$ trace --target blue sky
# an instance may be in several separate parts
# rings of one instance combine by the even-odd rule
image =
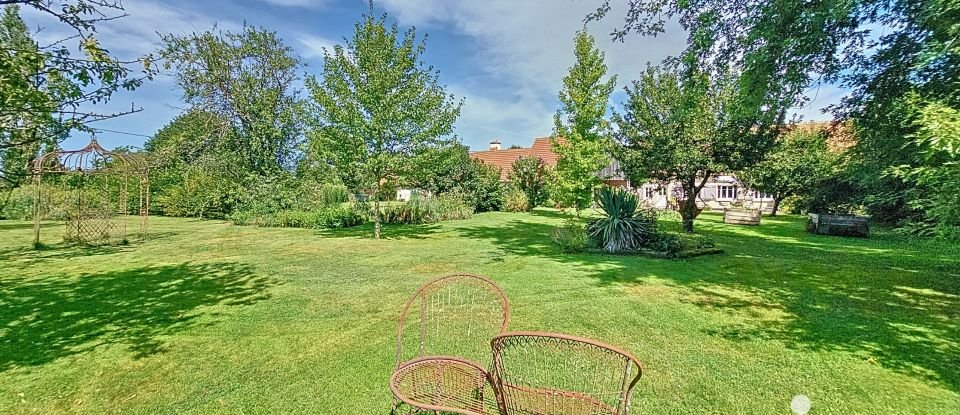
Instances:
[[[419,35],[428,34],[424,61],[439,70],[441,82],[454,94],[466,100],[455,132],[472,149],[484,149],[494,137],[508,144],[529,145],[534,137],[551,134],[552,118],[558,107],[557,93],[566,70],[572,63],[572,37],[582,25],[583,17],[598,5],[598,0],[500,0],[478,1],[426,0],[377,0],[375,7],[404,28],[415,26]],[[322,67],[322,50],[351,35],[354,23],[368,8],[367,0],[221,0],[165,1],[129,0],[122,2],[130,16],[98,26],[102,44],[120,58],[132,58],[159,47],[157,32],[180,34],[211,29],[215,23],[224,30],[237,29],[245,23],[274,30],[304,59],[306,72],[317,74]],[[133,92],[118,93],[109,103],[96,107],[100,112],[128,109],[133,105],[144,109],[139,113],[96,123],[95,127],[150,136],[185,108],[171,75],[166,73]],[[684,46],[685,34],[677,25],[668,25],[666,33],[656,38],[633,36],[623,43],[612,42],[607,34],[619,22],[623,12],[615,7],[609,19],[587,26],[605,52],[611,72],[619,75],[618,89],[643,70],[647,62],[659,63],[666,56],[677,54]],[[831,86],[810,88],[811,105],[796,110],[806,120],[830,119],[819,109],[838,100],[843,92]],[[44,28],[37,33],[38,40],[58,38],[64,28],[33,12],[23,13],[30,27]],[[105,146],[142,145],[144,137],[104,132],[97,137]],[[75,134],[62,145],[66,148],[82,146],[90,137],[84,134]],[[624,98],[620,91],[610,99],[614,107]]]

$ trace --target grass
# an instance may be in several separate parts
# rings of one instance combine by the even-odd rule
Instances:
[[[866,240],[807,235],[800,217],[764,218],[761,227],[725,226],[718,215],[705,214],[696,225],[725,249],[725,254],[677,261],[596,254],[563,254],[550,244],[550,231],[564,220],[556,211],[539,210],[527,214],[485,213],[468,220],[418,226],[386,226],[384,241],[369,240],[370,226],[332,231],[240,227],[217,221],[151,217],[151,240],[120,247],[83,248],[59,245],[60,227],[50,223],[44,230],[46,250],[32,251],[32,229],[29,223],[0,221],[0,413],[177,414],[386,414],[391,402],[387,381],[393,366],[396,318],[407,295],[428,278],[455,270],[487,275],[499,282],[512,300],[512,328],[557,331],[593,337],[628,349],[643,361],[647,370],[634,395],[634,413],[788,414],[791,397],[804,393],[813,400],[812,414],[960,414],[960,247],[945,242],[903,239],[881,234]]]

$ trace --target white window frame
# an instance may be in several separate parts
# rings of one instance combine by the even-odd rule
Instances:
[[[738,186],[731,184],[718,184],[716,187],[716,200],[721,201],[732,201],[737,199],[738,193]]]
[[[751,198],[755,200],[772,200],[775,198],[770,194],[765,193],[755,190],[751,190],[750,193]]]

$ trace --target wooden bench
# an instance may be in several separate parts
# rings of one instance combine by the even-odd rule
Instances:
[[[724,223],[730,224],[751,225],[759,225],[761,220],[761,212],[758,210],[736,210],[724,209]]]
[[[869,237],[869,225],[867,217],[852,215],[836,215],[808,213],[807,231],[811,233],[826,235],[844,236]]]

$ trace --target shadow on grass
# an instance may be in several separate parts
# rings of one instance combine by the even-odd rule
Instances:
[[[17,221],[12,221],[0,220],[0,231],[17,230],[33,229],[33,222]],[[41,226],[44,228],[51,227],[52,225],[45,224]]]
[[[775,340],[798,350],[842,351],[888,368],[960,391],[960,292],[960,247],[941,241],[905,241],[883,235],[862,239],[809,235],[804,230],[803,217],[765,218],[762,226],[744,227],[722,224],[719,215],[705,215],[697,221],[698,232],[714,238],[727,255],[676,261],[591,254],[564,255],[550,243],[550,234],[556,225],[516,220],[494,226],[475,226],[458,230],[466,237],[490,240],[501,250],[517,255],[548,258],[588,272],[602,284],[643,285],[655,280],[678,289],[680,300],[725,317],[707,333],[733,341]]]
[[[432,234],[436,233],[440,227],[439,224],[406,225],[400,224],[387,224],[382,225],[381,234],[381,239],[423,239]],[[318,230],[318,234],[324,237],[337,238],[353,238],[372,239],[374,234],[374,227],[372,223],[366,223],[361,225],[348,228]]]
[[[276,284],[269,277],[257,276],[249,266],[233,263],[200,264],[184,263],[176,265],[136,268],[82,276],[4,277],[0,282],[0,372],[21,366],[39,365],[109,345],[124,345],[139,359],[165,350],[161,338],[195,325],[205,306],[223,305],[230,306],[246,305],[268,298],[267,289]]]
[[[62,243],[47,245],[43,245],[40,249],[36,249],[31,246],[14,247],[6,249],[0,249],[0,262],[4,261],[15,262],[25,265],[51,260],[67,260],[80,257],[117,254],[135,250],[144,242],[134,239],[126,245],[119,244],[89,245],[77,243]],[[158,232],[148,235],[148,241],[164,239],[176,234],[172,232]]]

